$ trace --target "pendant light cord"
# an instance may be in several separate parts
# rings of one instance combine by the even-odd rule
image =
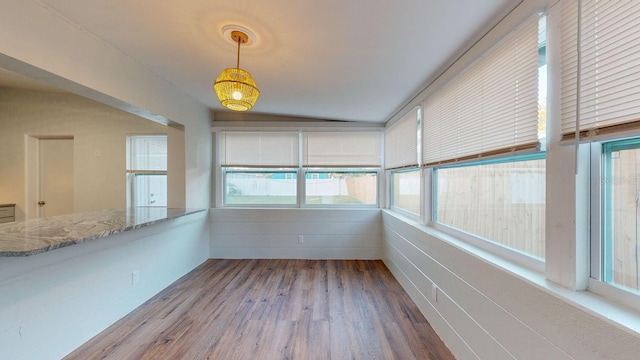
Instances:
[[[237,69],[239,69],[239,62],[240,52],[240,48],[241,40],[243,40],[239,37],[238,38],[237,56]]]

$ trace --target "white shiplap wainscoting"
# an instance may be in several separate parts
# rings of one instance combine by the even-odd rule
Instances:
[[[60,359],[115,322],[175,281],[208,259],[208,233],[207,212],[201,212],[164,222],[27,257],[0,257],[0,359],[31,360]]]
[[[417,223],[408,221],[388,211],[382,213],[384,234],[383,260],[457,359],[635,359],[640,348],[638,334],[624,330],[597,313],[601,299],[587,292],[575,292],[546,281],[543,274],[519,267]],[[433,294],[433,282],[437,288]]]
[[[382,242],[382,225],[381,210],[377,209],[241,209],[224,208],[210,210],[211,237],[210,258],[239,258],[243,259],[256,258],[321,259],[381,259],[380,251]]]

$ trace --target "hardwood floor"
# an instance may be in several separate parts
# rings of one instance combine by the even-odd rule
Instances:
[[[349,359],[454,359],[451,354],[382,261],[336,260],[209,260],[67,356],[65,359]]]

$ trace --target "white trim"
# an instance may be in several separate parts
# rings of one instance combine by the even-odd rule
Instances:
[[[212,148],[214,152],[212,158],[212,181],[211,186],[213,187],[212,196],[215,198],[212,201],[213,206],[217,208],[223,207],[224,201],[224,190],[225,186],[224,181],[223,169],[221,165],[221,133],[212,133],[212,138],[214,139]]]
[[[387,175],[387,188],[388,200],[386,206],[383,208],[389,209],[409,218],[420,221],[422,222],[422,218],[424,211],[424,196],[423,194],[424,184],[422,172],[423,174],[424,170],[418,167],[410,167],[402,169],[394,169],[384,170]],[[400,207],[394,205],[393,187],[395,186],[393,179],[393,175],[397,173],[401,173],[404,172],[419,172],[420,178],[420,203],[419,205],[421,210],[419,214],[413,213],[407,210]]]
[[[304,178],[305,174],[304,163],[303,157],[305,152],[303,147],[304,145],[304,136],[302,131],[298,131],[298,167],[296,172],[297,176],[296,183],[296,208],[302,208],[304,201],[303,197],[305,196],[306,192],[306,179]]]
[[[267,168],[260,168],[241,170],[237,170],[244,168],[230,167],[221,167],[221,184],[222,182],[221,191],[222,196],[221,201],[221,208],[296,208],[300,208],[300,187],[301,187],[299,179],[301,174],[300,172],[300,168],[275,168],[271,169]],[[228,204],[226,200],[226,191],[227,177],[226,179],[227,170],[234,172],[266,173],[296,174],[297,177],[296,182],[296,202],[289,204]]]
[[[421,205],[422,213],[421,220],[422,224],[429,225],[433,225],[433,170],[432,168],[428,168],[421,171]]]
[[[589,201],[590,205],[590,257],[590,277],[600,279],[601,273],[601,238],[602,234],[601,199],[602,149],[600,143],[592,143],[590,146],[591,155],[590,153],[590,197]]]
[[[229,121],[214,121],[211,130],[212,132],[235,131],[320,131],[324,132],[333,131],[365,131],[380,132],[385,131],[384,124],[378,124],[350,122],[345,123],[333,121],[311,121],[307,122],[301,121],[290,122],[274,121],[245,121],[241,122]]]
[[[378,167],[370,168],[318,168],[300,167],[302,181],[300,181],[301,191],[299,198],[299,208],[321,208],[336,209],[347,208],[352,209],[369,208],[380,209],[380,202],[378,189],[380,169]],[[307,179],[306,177],[309,172],[314,173],[333,172],[338,173],[342,172],[349,173],[374,174],[376,177],[376,203],[374,204],[353,203],[337,204],[310,204],[306,203],[306,187]]]
[[[544,273],[545,269],[545,265],[544,261],[540,260],[497,243],[491,241],[440,223],[433,223],[430,227],[443,233],[453,236],[478,248],[505,259],[506,260],[540,273]]]
[[[613,285],[591,278],[589,281],[589,291],[593,293],[601,296],[609,300],[620,303],[636,311],[640,311],[640,291],[635,292],[617,287]],[[637,321],[625,326],[631,327],[635,331],[640,333],[640,322]],[[622,316],[622,319],[614,319],[618,322],[623,322],[626,320],[626,316]]]
[[[415,221],[419,221],[420,222],[421,220],[419,215],[406,210],[399,207],[394,206],[390,206],[388,210],[389,210],[398,214],[402,216],[406,217]]]

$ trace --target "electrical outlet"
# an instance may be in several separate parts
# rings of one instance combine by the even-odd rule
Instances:
[[[305,241],[304,240],[303,235],[299,235],[298,238],[298,243],[301,244]]]
[[[139,275],[140,277],[139,270],[136,270],[131,273],[131,281],[132,285],[137,283],[139,280]]]
[[[437,302],[438,292],[438,286],[434,283],[432,283],[431,294],[431,296],[434,302]]]

